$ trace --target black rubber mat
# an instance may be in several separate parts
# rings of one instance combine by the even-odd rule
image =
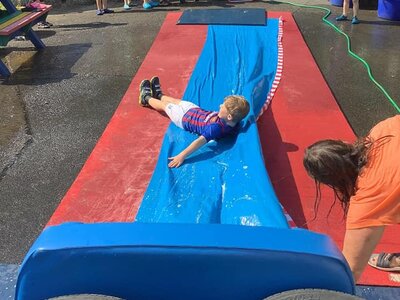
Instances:
[[[196,24],[201,25],[207,24],[214,25],[257,25],[264,26],[267,24],[266,11],[263,9],[256,8],[252,8],[240,9],[233,8],[231,9],[191,9],[185,10],[180,18],[177,23],[179,25],[191,24],[192,25]]]

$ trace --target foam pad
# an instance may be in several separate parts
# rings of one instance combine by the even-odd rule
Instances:
[[[266,25],[267,21],[266,17],[266,11],[263,9],[252,8],[240,9],[233,8],[231,9],[191,9],[185,10],[180,18],[177,23],[178,25],[191,24],[210,24],[218,25],[216,24],[235,25],[259,25],[261,26]]]
[[[301,288],[319,288],[354,293],[352,275],[342,255],[329,237],[300,229],[279,229],[230,225],[112,223],[94,224],[70,223],[47,228],[33,245],[21,267],[17,283],[16,300],[26,299],[35,300],[71,294],[99,294],[129,299],[233,299],[240,300],[261,299],[279,292]]]

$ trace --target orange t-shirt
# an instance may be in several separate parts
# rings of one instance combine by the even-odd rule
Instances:
[[[400,224],[400,115],[397,116],[389,118],[379,123],[370,130],[369,137],[376,143],[373,143],[367,165],[362,170],[356,182],[356,193],[351,197],[346,224],[348,229],[353,229],[385,225]]]

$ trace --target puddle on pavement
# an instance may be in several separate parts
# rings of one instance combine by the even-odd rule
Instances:
[[[18,91],[17,87],[14,86],[0,85],[1,92],[0,95],[0,170],[0,176],[15,162],[18,155],[28,142],[30,141],[31,137],[27,132],[26,118],[23,104]]]
[[[5,147],[16,135],[20,130],[26,127],[25,115],[24,108],[21,102],[21,100],[15,87],[2,85],[1,87],[0,104],[1,108],[0,113],[0,147]]]

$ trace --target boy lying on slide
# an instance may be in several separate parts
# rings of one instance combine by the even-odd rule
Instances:
[[[179,127],[190,132],[198,134],[198,138],[176,156],[170,158],[169,167],[178,167],[184,162],[185,158],[197,150],[209,141],[219,139],[231,134],[237,134],[240,121],[249,113],[249,104],[243,96],[233,95],[227,96],[222,103],[218,112],[208,111],[202,109],[193,103],[163,95],[158,77],[154,77],[150,80],[143,80],[140,85],[139,104],[143,106],[149,106],[156,110],[165,112],[174,124]]]

